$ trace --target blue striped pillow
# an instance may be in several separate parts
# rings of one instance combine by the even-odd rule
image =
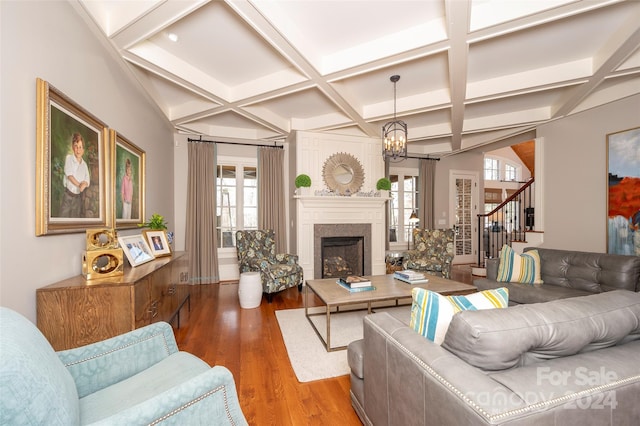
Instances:
[[[487,290],[464,296],[446,296],[421,288],[412,288],[412,301],[410,327],[429,340],[440,345],[444,339],[447,330],[452,319],[455,314],[464,310],[473,310],[497,308],[503,308],[508,306],[508,288],[502,288]]]
[[[540,274],[540,259],[538,250],[531,250],[521,255],[517,254],[510,246],[504,245],[501,250],[500,261],[497,277],[497,282],[512,282],[532,284],[543,284]]]

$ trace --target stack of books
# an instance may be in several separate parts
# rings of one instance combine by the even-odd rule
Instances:
[[[407,283],[412,284],[419,284],[426,283],[429,281],[423,273],[418,272],[410,270],[404,270],[400,271],[396,271],[394,274],[394,278]]]
[[[374,290],[375,288],[371,283],[370,279],[364,277],[358,276],[348,276],[343,278],[339,278],[336,282],[351,292],[360,291]]]

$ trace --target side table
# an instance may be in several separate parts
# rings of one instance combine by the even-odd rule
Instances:
[[[262,288],[261,277],[259,272],[243,272],[240,276],[238,291],[239,300],[241,308],[248,309],[259,307],[261,302],[263,289]]]

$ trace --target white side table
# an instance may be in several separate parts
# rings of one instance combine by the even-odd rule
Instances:
[[[263,291],[260,274],[259,272],[243,272],[240,276],[238,291],[240,306],[245,309],[252,309],[260,306]]]

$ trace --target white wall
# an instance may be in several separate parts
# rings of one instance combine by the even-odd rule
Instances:
[[[173,223],[174,194],[173,187],[173,133],[169,124],[126,75],[125,71],[66,1],[0,1],[0,203],[0,305],[11,308],[36,321],[35,289],[81,273],[81,258],[85,245],[85,234],[35,236],[36,78],[40,77],[147,152],[146,199],[147,217],[157,211]],[[140,231],[122,231],[123,235]]]
[[[640,126],[640,94],[629,98],[543,125],[538,127],[538,137],[544,138],[544,146],[545,202],[544,206],[545,228],[544,247],[597,252],[606,252],[607,182],[607,134],[621,131]]]

